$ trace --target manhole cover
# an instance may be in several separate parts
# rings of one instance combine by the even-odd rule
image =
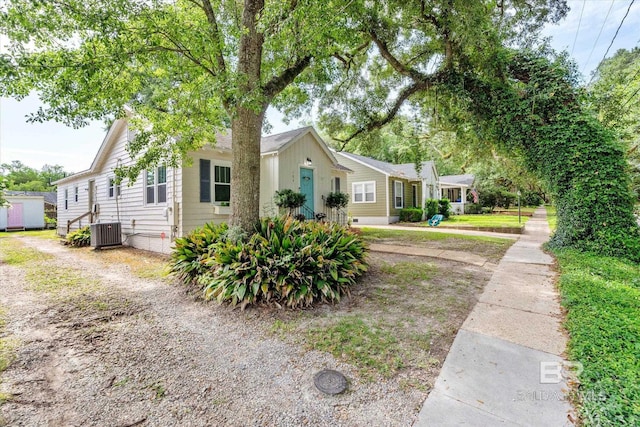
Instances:
[[[333,395],[341,393],[347,389],[347,381],[344,375],[337,371],[325,369],[319,372],[314,377],[314,383],[317,388],[324,393]]]

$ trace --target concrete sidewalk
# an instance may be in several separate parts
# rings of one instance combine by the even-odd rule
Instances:
[[[434,387],[424,404],[415,426],[456,426],[460,425],[481,426],[505,425],[528,426],[557,426],[572,425],[569,419],[572,408],[565,395],[569,387],[560,373],[566,341],[561,329],[562,316],[554,283],[556,274],[552,269],[553,259],[541,250],[541,246],[550,236],[544,208],[539,208],[525,226],[525,233],[505,254],[476,305],[457,334]]]

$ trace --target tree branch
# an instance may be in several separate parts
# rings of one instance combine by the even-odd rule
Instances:
[[[402,90],[396,99],[393,105],[386,113],[383,117],[369,121],[348,137],[343,139],[337,138],[332,138],[335,140],[342,143],[341,147],[339,151],[343,151],[347,144],[352,140],[361,134],[376,129],[378,129],[389,123],[397,114],[404,102],[414,94],[420,91],[429,89],[432,85],[433,81],[427,79],[416,82]]]
[[[295,64],[284,70],[280,75],[274,77],[263,86],[263,92],[269,101],[272,99],[294,81],[294,79],[306,69],[310,65],[312,57],[310,56],[301,57]]]
[[[379,50],[382,57],[400,74],[410,78],[416,82],[425,80],[426,76],[416,70],[406,66],[399,61],[390,51],[386,43],[380,39],[374,29],[370,29],[369,34]]]
[[[224,59],[222,45],[223,47],[223,39],[219,30],[215,13],[211,4],[210,0],[203,0],[202,7],[204,11],[210,26],[211,34],[215,51],[215,55],[218,68],[220,73],[226,73],[226,64]]]

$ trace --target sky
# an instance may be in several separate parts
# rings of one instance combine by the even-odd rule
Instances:
[[[26,122],[25,116],[36,111],[41,104],[36,96],[30,96],[20,102],[5,98],[0,98],[0,163],[8,163],[14,160],[19,160],[26,165],[38,169],[47,164],[55,164],[63,166],[66,172],[78,172],[89,168],[106,134],[106,130],[103,122],[93,122],[89,126],[79,129],[73,129],[62,124],[53,122],[31,124]],[[569,0],[568,4],[571,9],[567,17],[557,25],[548,25],[543,32],[544,36],[551,37],[551,43],[555,50],[567,50],[577,63],[587,83],[592,72],[603,58],[632,0]],[[612,56],[619,48],[630,49],[640,44],[640,1],[636,1],[631,7],[606,57]],[[300,126],[299,122],[285,124],[280,113],[270,108],[266,116],[272,127],[271,133],[283,132]]]

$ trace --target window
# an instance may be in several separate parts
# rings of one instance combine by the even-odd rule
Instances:
[[[166,166],[162,166],[157,168],[157,197],[158,203],[166,203],[167,197],[167,175]]]
[[[224,166],[220,166],[216,165],[214,168],[214,192],[215,202],[230,202],[231,184],[230,167]]]
[[[120,184],[117,184],[116,179],[113,177],[109,177],[108,180],[108,198],[120,197],[121,193],[121,189]]]
[[[69,192],[67,188],[65,188],[64,193],[64,209],[67,210],[68,208],[68,194]]]
[[[147,170],[146,173],[145,188],[146,204],[165,203],[167,199],[167,181],[166,166],[161,166],[153,170]]]
[[[155,174],[153,170],[147,170],[146,175],[145,187],[146,195],[146,203],[151,204],[155,203]]]
[[[396,209],[401,209],[403,208],[404,196],[403,192],[404,190],[404,183],[400,181],[394,181],[394,205]]]
[[[340,179],[339,177],[335,177],[334,180],[334,191],[336,192],[340,192],[341,190],[341,184]]]
[[[375,203],[376,199],[375,194],[375,180],[370,182],[361,182],[352,184],[353,202],[356,203]]]
[[[200,166],[199,164],[200,172],[200,202],[211,202],[211,182],[210,177],[211,171],[210,164],[210,160],[200,159]]]
[[[77,204],[79,197],[79,190],[77,184],[74,188],[74,199]]]

